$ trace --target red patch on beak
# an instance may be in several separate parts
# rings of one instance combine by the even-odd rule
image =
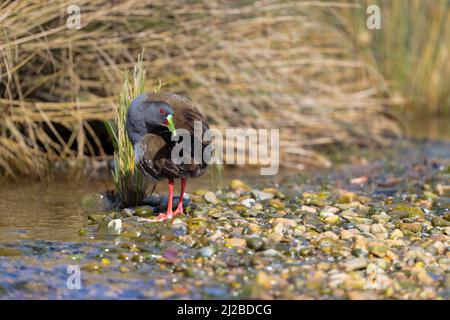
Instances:
[[[165,125],[167,126],[169,123],[167,119],[165,119],[164,122]]]

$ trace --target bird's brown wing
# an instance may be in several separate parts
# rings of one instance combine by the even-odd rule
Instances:
[[[148,95],[147,99],[150,101],[159,101],[167,103],[173,108],[174,112],[173,116],[174,120],[175,129],[185,129],[191,134],[191,159],[192,164],[172,165],[178,168],[179,177],[194,177],[200,175],[205,171],[207,164],[203,158],[204,151],[211,143],[211,138],[203,139],[205,132],[209,130],[208,124],[203,116],[190,100],[185,97],[171,93],[153,93]],[[196,160],[194,154],[195,150],[193,146],[197,145],[194,140],[200,141],[200,145],[202,146],[201,155],[199,153]],[[195,131],[195,124],[197,121],[201,126],[201,132]]]
[[[171,158],[171,150],[162,137],[152,134],[147,134],[140,143],[140,157],[138,161],[138,165],[144,175],[158,182],[162,178],[174,179],[182,177],[186,178],[199,175],[199,166],[195,164],[174,164]]]

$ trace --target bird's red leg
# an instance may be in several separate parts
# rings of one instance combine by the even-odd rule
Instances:
[[[172,210],[173,193],[174,189],[174,181],[173,179],[169,179],[168,184],[168,191],[169,189],[168,200],[167,211],[166,213],[162,213],[158,215],[157,220],[161,221],[169,219],[172,219],[174,214]]]
[[[177,207],[174,213],[174,215],[183,214],[183,200],[186,184],[186,180],[185,178],[181,178],[181,189],[180,193],[179,202]]]

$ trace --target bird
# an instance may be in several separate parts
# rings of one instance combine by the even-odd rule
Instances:
[[[161,92],[157,93],[144,93],[135,98],[128,108],[125,127],[128,136],[133,146],[135,157],[135,163],[143,175],[157,182],[163,179],[168,179],[168,198],[167,211],[158,215],[153,221],[163,221],[183,213],[183,199],[186,187],[187,179],[197,177],[205,172],[212,154],[211,139],[204,139],[204,133],[209,131],[209,126],[205,118],[191,101],[185,97],[171,92]],[[180,196],[178,204],[174,212],[172,207],[174,187],[174,181],[180,177]],[[179,143],[190,143],[190,149],[181,149],[181,152],[175,154],[178,158],[172,157],[172,153]],[[185,135],[180,135],[182,130]],[[201,127],[201,131],[196,129]],[[196,145],[201,147],[196,149]],[[199,158],[199,150],[201,153]]]

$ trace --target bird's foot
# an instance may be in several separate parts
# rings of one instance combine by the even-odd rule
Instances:
[[[149,219],[143,218],[138,221],[151,222],[160,222],[172,219],[175,214],[174,212],[168,212],[166,213],[160,213],[157,217],[153,219]]]
[[[173,212],[174,217],[176,215],[181,215],[185,212],[183,212],[183,207],[181,206],[177,206],[176,210]]]
[[[172,211],[170,211],[166,213],[160,213],[156,218],[157,221],[162,221],[169,220],[173,218],[174,214]]]

